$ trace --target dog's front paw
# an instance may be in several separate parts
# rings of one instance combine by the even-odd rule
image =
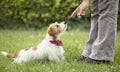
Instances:
[[[64,55],[61,59],[61,61],[64,61],[65,59]]]
[[[56,56],[49,56],[49,60],[52,61],[59,62],[61,60]]]

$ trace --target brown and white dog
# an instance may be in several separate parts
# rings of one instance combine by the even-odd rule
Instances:
[[[13,53],[9,53],[2,51],[1,52],[3,55],[9,58],[15,59],[14,60],[15,63],[19,63],[20,65],[20,63],[32,60],[40,60],[47,59],[51,61],[58,61],[66,59],[64,57],[64,50],[62,46],[62,42],[60,38],[60,33],[66,30],[67,28],[67,24],[64,22],[59,23],[55,22],[56,23],[51,24],[48,28],[46,36],[44,40],[35,47],[32,47],[28,49],[24,49],[18,52]]]

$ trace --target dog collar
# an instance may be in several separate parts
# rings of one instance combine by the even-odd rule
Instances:
[[[62,41],[60,40],[52,40],[49,42],[58,46],[63,46]]]

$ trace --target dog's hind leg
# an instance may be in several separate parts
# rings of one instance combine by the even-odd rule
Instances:
[[[59,62],[60,61],[59,57],[53,54],[51,55],[49,55],[48,58],[51,62],[52,61]]]

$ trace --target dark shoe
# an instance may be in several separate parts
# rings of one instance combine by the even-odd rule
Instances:
[[[86,57],[82,55],[77,59],[77,62],[81,62],[86,60],[87,57]]]
[[[88,57],[87,59],[86,57],[86,60],[84,62],[91,64],[95,63],[100,64],[100,63],[109,64],[110,62],[111,61],[101,60],[95,60]]]

